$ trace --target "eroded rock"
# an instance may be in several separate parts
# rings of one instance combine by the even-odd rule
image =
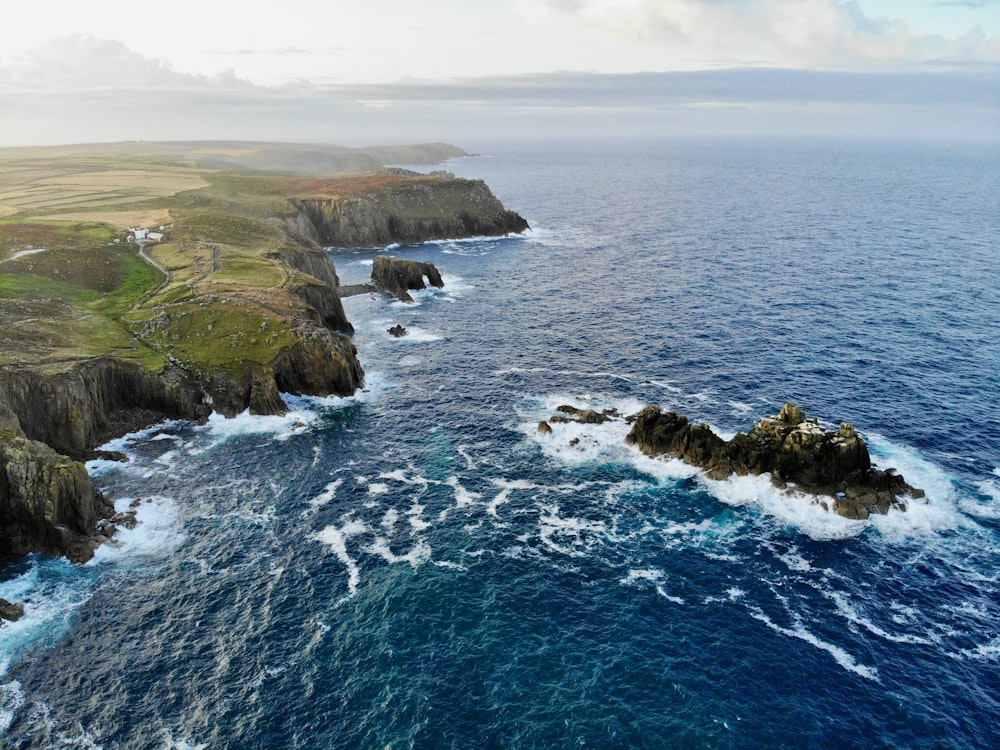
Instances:
[[[401,301],[413,301],[408,291],[425,289],[428,284],[438,288],[444,287],[444,283],[438,270],[433,264],[389,256],[376,256],[373,263],[372,278],[377,287],[386,292],[394,295]]]
[[[893,469],[881,470],[873,467],[865,441],[849,423],[843,423],[837,431],[823,429],[815,419],[809,419],[795,404],[787,403],[777,415],[763,419],[747,433],[739,433],[728,442],[718,436],[705,424],[693,425],[675,412],[662,412],[657,405],[649,406],[637,415],[626,441],[651,456],[669,455],[682,458],[685,462],[702,468],[711,479],[723,479],[733,474],[740,475],[770,473],[775,484],[782,487],[793,486],[806,492],[833,497],[832,506],[839,515],[861,520],[873,513],[886,514],[890,508],[906,509],[903,497],[922,498],[924,493],[908,484]]]

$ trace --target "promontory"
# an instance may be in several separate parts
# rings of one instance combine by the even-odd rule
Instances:
[[[483,182],[457,178],[446,172],[423,174],[383,165],[434,163],[466,153],[446,144],[351,149],[322,145],[221,142],[152,142],[0,150],[0,555],[39,551],[85,561],[106,536],[113,507],[93,486],[83,464],[107,439],[172,418],[204,420],[213,410],[230,416],[247,409],[260,415],[285,412],[281,394],[350,395],[363,384],[363,375],[338,291],[339,279],[325,247],[364,247],[524,231],[528,223],[504,207]]]

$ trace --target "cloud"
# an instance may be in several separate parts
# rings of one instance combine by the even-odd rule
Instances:
[[[308,49],[296,47],[283,47],[285,48],[262,49],[209,50],[208,54],[224,56],[277,56],[281,57],[288,56],[315,56],[323,53]]]
[[[222,71],[211,76],[195,75],[175,71],[168,63],[141,55],[119,41],[97,38],[87,35],[73,35],[52,40],[40,49],[25,54],[19,63],[0,70],[0,84],[4,89],[33,91],[44,90],[115,90],[124,91],[158,89],[220,89],[249,88],[251,84],[238,78],[230,71]]]
[[[320,85],[306,81],[270,87],[252,85],[231,75],[202,76],[180,73],[119,43],[77,36],[0,72],[4,117],[0,118],[0,146],[126,140],[266,140],[356,143],[452,140],[464,146],[484,138],[596,136],[614,134],[623,137],[692,133],[736,135],[754,133],[892,135],[1000,138],[1000,64],[947,63],[873,72],[750,67],[693,71],[614,74],[567,72],[437,81],[409,80],[390,84]]]
[[[523,0],[518,4],[522,14],[534,24],[553,27],[564,24],[639,44],[659,45],[666,54],[739,60],[763,60],[773,66],[865,69],[885,62],[918,61],[945,59],[1000,62],[1000,38],[988,38],[976,27],[961,35],[951,37],[917,32],[901,19],[867,17],[858,2],[831,0]]]

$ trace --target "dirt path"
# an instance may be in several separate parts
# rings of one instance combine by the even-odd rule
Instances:
[[[139,248],[138,254],[143,260],[157,269],[164,275],[164,280],[159,284],[157,288],[142,297],[132,308],[142,307],[151,298],[162,291],[171,282],[171,277],[169,271],[147,254],[146,247],[149,241],[145,240],[138,240],[137,244]]]

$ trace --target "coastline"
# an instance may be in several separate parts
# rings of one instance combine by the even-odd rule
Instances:
[[[38,551],[84,561],[115,530],[106,523],[114,510],[90,482],[83,464],[106,441],[166,419],[206,420],[211,413],[284,414],[288,409],[280,394],[350,396],[364,383],[364,373],[349,335],[354,330],[344,312],[336,269],[322,242],[350,248],[507,233],[528,227],[522,218],[504,208],[482,181],[463,180],[444,172],[430,175],[381,167],[374,170],[313,177],[257,172],[204,172],[201,185],[158,202],[159,229],[116,227],[100,220],[123,218],[105,210],[94,211],[92,224],[68,224],[60,213],[32,224],[8,216],[0,226],[0,273],[12,277],[14,290],[4,304],[4,322],[24,336],[0,362],[0,475],[5,513],[0,553],[17,555]],[[260,160],[273,168],[301,165],[302,153],[262,148]],[[106,257],[106,277],[91,279],[80,249]],[[37,297],[36,289],[54,283],[49,309],[34,309],[24,286]],[[451,158],[462,150],[431,144],[427,158]],[[188,168],[181,166],[170,172],[179,188],[192,185]],[[24,165],[38,170],[48,164],[34,152]],[[57,263],[63,259],[80,268],[69,278]],[[47,243],[42,249],[26,241],[32,231]],[[103,161],[138,158],[101,151]],[[79,321],[90,321],[89,329],[76,331]],[[365,285],[346,294],[368,292]],[[106,297],[93,296],[87,284]],[[399,153],[389,148],[380,158]]]

